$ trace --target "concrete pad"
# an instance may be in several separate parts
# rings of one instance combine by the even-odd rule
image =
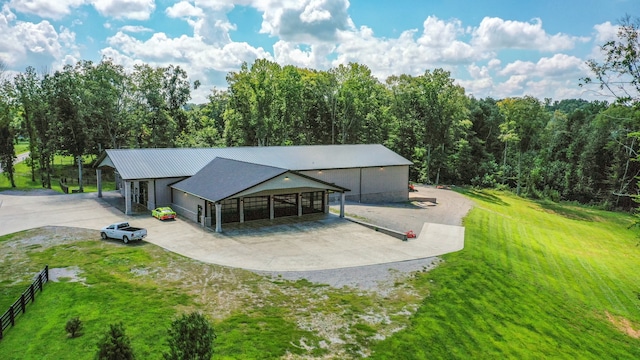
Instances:
[[[192,222],[180,219],[173,221],[160,221],[151,217],[149,211],[131,216],[124,215],[114,204],[124,201],[118,192],[107,192],[101,200],[95,193],[33,196],[0,192],[0,235],[43,226],[70,226],[96,230],[96,240],[99,241],[99,229],[108,224],[119,221],[129,221],[132,225],[147,228],[148,235],[145,241],[190,258],[219,265],[263,271],[305,271],[346,268],[427,258],[461,250],[464,246],[464,227],[438,224],[424,224],[418,238],[402,241],[331,214],[319,214],[307,216],[255,221],[242,224],[227,224],[223,226],[224,233],[219,234]]]

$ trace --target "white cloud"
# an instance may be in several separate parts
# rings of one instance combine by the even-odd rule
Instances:
[[[149,19],[150,15],[155,9],[155,4],[154,0],[89,0],[100,14],[106,17],[140,20],[145,20]]]
[[[430,16],[423,22],[423,32],[421,36],[418,40],[418,44],[426,46],[436,47],[440,48],[445,47],[453,42],[457,41],[457,36],[464,34],[464,30],[460,21],[456,19],[448,22],[441,20],[434,16]]]
[[[10,67],[25,67],[30,65],[36,67],[55,68],[66,55],[79,56],[75,43],[75,34],[66,28],[62,27],[59,32],[46,20],[37,23],[18,21],[6,3],[0,15],[0,59]]]
[[[415,30],[406,30],[396,38],[385,39],[375,36],[372,29],[364,26],[357,31],[344,31],[340,32],[338,44],[335,52],[338,56],[333,65],[357,62],[368,65],[376,76],[383,79],[391,75],[404,73],[414,75],[420,74],[429,69],[440,67],[451,70],[458,64],[469,64],[475,61],[487,58],[492,54],[488,52],[479,52],[470,45],[457,39],[464,34],[464,30],[459,20],[444,21],[434,17],[429,17],[424,21],[422,34]]]
[[[595,36],[595,42],[598,44],[603,44],[609,41],[613,40],[617,38],[617,34],[619,27],[616,25],[610,24],[612,23],[608,21],[604,23],[594,25],[594,29],[596,33]]]
[[[319,41],[335,41],[339,31],[353,29],[354,25],[347,11],[349,4],[348,0],[303,0],[299,1],[283,0],[254,0],[251,5],[263,12],[263,20],[261,32],[274,36],[286,41],[308,42]]]
[[[533,23],[522,22],[518,21],[504,20],[500,18],[485,17],[479,26],[473,30],[473,35],[472,44],[485,49],[528,49],[553,52],[563,50],[571,49],[575,46],[576,42],[586,42],[588,38],[570,36],[566,34],[561,33],[553,35],[547,34],[542,27],[542,21],[534,18]]]
[[[310,50],[304,50],[295,44],[280,40],[274,46],[274,57],[275,61],[281,64],[290,64],[295,66],[304,68],[323,69],[329,68],[330,64],[327,59],[328,55],[332,53],[335,47],[331,44],[318,44],[310,46]]]
[[[142,26],[125,25],[120,28],[120,31],[124,32],[137,33],[152,32],[153,30],[149,28]]]
[[[169,17],[174,18],[200,17],[204,17],[204,11],[200,8],[196,7],[187,1],[181,1],[166,9],[165,12]]]
[[[255,48],[245,43],[232,42],[221,47],[209,46],[200,39],[183,35],[176,38],[170,38],[164,33],[156,33],[148,40],[140,41],[122,32],[116,34],[108,39],[109,48],[108,52],[111,57],[119,57],[116,51],[131,58],[154,64],[165,65],[179,63],[187,63],[200,69],[210,69],[224,71],[236,70],[244,61],[251,62],[258,58],[267,58],[272,59],[271,55],[261,48]]]
[[[482,94],[482,97],[491,95],[494,84],[492,75],[490,73],[491,65],[485,66],[479,66],[474,63],[466,68],[472,79],[468,80],[459,80],[455,82],[464,87],[467,94],[477,97],[477,95]]]
[[[507,65],[504,69],[500,71],[500,75],[522,75],[543,77],[562,76],[570,75],[576,79],[578,78],[574,75],[583,73],[586,69],[584,65],[584,61],[574,56],[570,56],[565,54],[556,54],[550,58],[546,57],[541,58],[537,63],[526,61],[517,60]]]
[[[86,0],[11,0],[8,6],[18,12],[36,15],[42,18],[55,19],[60,19],[71,13],[72,9],[76,8],[84,4]]]

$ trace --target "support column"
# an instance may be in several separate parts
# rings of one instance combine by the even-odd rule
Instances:
[[[216,227],[215,231],[218,233],[221,233],[222,231],[222,224],[221,226],[222,218],[221,204],[220,202],[216,202],[215,205],[215,211]]]
[[[302,216],[302,193],[298,193],[297,197],[298,211],[298,215],[299,217]]]
[[[329,213],[329,192],[325,190],[324,193],[324,213],[327,214]]]
[[[275,196],[271,195],[269,197],[270,218],[272,221],[274,218],[274,197]]]
[[[132,183],[125,180],[126,181],[123,181],[124,186],[125,208],[125,215],[131,215],[132,213],[131,189],[131,187]]]
[[[97,191],[98,189],[98,198],[102,198],[102,184],[101,173],[101,169],[96,169]]]
[[[345,204],[345,193],[343,192],[341,193],[340,208],[340,217],[343,218],[344,218],[345,214],[344,208]]]
[[[240,223],[243,223],[244,221],[244,200],[245,199],[241,198],[239,200],[239,213]]]

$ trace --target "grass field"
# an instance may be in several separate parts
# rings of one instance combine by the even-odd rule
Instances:
[[[373,347],[377,359],[451,358],[460,359],[498,358],[531,359],[561,358],[572,359],[640,359],[640,287],[637,268],[640,263],[640,250],[636,245],[638,240],[627,227],[632,220],[630,216],[566,205],[532,202],[504,194],[488,192],[467,192],[478,203],[465,220],[466,234],[464,251],[445,256],[446,263],[418,280],[422,285],[431,289],[431,295],[425,299],[409,327]]]
[[[39,229],[0,238],[1,279],[0,310],[7,307],[46,263],[53,267],[79,267],[80,281],[50,282],[0,343],[0,359],[88,359],[94,357],[98,338],[111,322],[123,321],[139,359],[160,359],[167,325],[176,314],[193,310],[202,311],[213,323],[218,336],[215,345],[217,359],[329,358],[358,358],[366,355],[376,359],[566,359],[640,359],[640,291],[636,267],[640,264],[640,252],[635,234],[626,228],[632,220],[631,216],[567,205],[530,202],[502,192],[466,192],[477,204],[465,220],[466,234],[464,251],[443,256],[444,262],[434,270],[401,277],[385,293],[367,292],[347,288],[337,289],[303,281],[293,282],[266,278],[247,271],[204,264],[172,254],[145,242],[130,247],[116,242],[93,240],[89,234],[74,242],[51,230]],[[83,337],[67,339],[63,324],[76,315],[86,324]],[[37,240],[44,238],[61,239],[48,243]]]
[[[69,181],[67,184],[70,189],[78,189],[78,169],[74,162],[72,157],[55,155],[53,163],[54,171],[54,175],[51,182],[52,190],[59,192],[63,192],[58,182],[60,178],[65,178]],[[18,163],[14,165],[14,179],[17,189],[22,190],[33,190],[42,189],[42,184],[40,178],[39,172],[36,172],[35,181],[31,181],[31,168],[27,161]],[[85,192],[97,192],[97,185],[95,179],[95,170],[86,165],[83,173],[85,177],[83,183]],[[0,174],[0,191],[12,189],[10,181],[4,174]],[[115,181],[107,181],[107,174],[104,172],[102,185],[104,191],[115,190]],[[28,143],[21,143],[16,148],[16,153],[19,154],[28,151]],[[88,156],[84,158],[84,164],[89,164],[93,161],[92,157]]]

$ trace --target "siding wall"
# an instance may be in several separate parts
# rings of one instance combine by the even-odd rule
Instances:
[[[197,210],[199,204],[202,208],[202,216],[204,216],[205,208],[205,202],[204,200],[175,189],[170,189],[173,193],[173,203],[170,205],[174,211],[183,218],[186,218],[194,222],[197,222]]]
[[[184,178],[166,178],[164,179],[158,179],[149,181],[149,188],[155,188],[156,193],[154,198],[151,194],[154,189],[150,189],[149,194],[150,192],[149,201],[153,203],[155,198],[155,203],[153,207],[150,207],[151,210],[157,207],[170,206],[172,202],[171,195],[171,188],[168,186]]]
[[[313,177],[320,180],[350,189],[351,191],[345,193],[347,200],[366,203],[407,201],[408,197],[409,170],[407,166],[390,166],[386,167],[357,168],[349,169],[336,169],[316,171],[301,171],[300,173]],[[330,197],[332,201],[339,199],[339,195],[334,194]]]
[[[408,185],[409,181],[408,176],[408,166],[392,166],[388,167],[362,168],[362,197],[361,202],[366,203],[404,201],[408,201]]]
[[[300,173],[325,182],[334,184],[352,190],[345,193],[347,199],[351,200],[353,198],[358,199],[360,192],[360,168],[353,168],[351,169],[334,169],[322,170],[300,171]],[[332,198],[338,199],[339,195],[337,194],[333,194]]]

